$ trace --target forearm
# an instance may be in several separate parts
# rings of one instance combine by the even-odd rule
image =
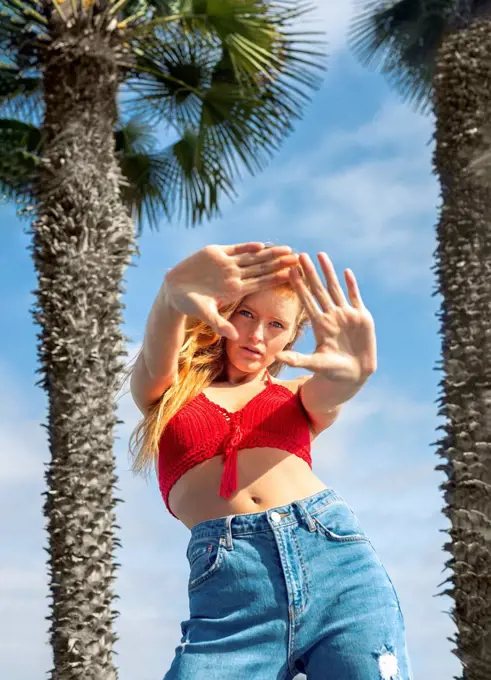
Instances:
[[[356,385],[347,385],[340,382],[335,382],[324,378],[319,375],[314,373],[304,384],[302,388],[302,395],[307,408],[312,412],[318,413],[324,415],[331,415],[334,421],[339,415],[342,405],[354,397],[362,388],[369,376],[363,376]]]
[[[171,376],[177,372],[179,352],[184,342],[185,332],[186,316],[174,308],[170,301],[166,284],[164,280],[151,308],[146,324],[143,345],[143,355],[146,366],[151,376],[157,379],[162,377]]]

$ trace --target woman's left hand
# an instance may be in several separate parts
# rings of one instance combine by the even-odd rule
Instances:
[[[314,264],[306,252],[300,255],[299,262],[306,276],[308,288],[295,267],[291,269],[290,280],[298,294],[311,320],[316,346],[314,352],[310,355],[292,351],[279,352],[277,358],[292,367],[304,368],[332,382],[333,391],[339,394],[339,403],[343,403],[355,395],[367,379],[376,370],[377,364],[376,337],[373,317],[363,303],[354,273],[348,268],[344,272],[350,302],[347,301],[332,264],[326,253],[318,252],[318,259],[326,280],[327,288],[321,280]]]

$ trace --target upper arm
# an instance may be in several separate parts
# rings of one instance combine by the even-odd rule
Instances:
[[[154,378],[148,371],[144,358],[143,351],[137,358],[131,374],[130,387],[133,399],[141,412],[145,415],[150,407],[157,402],[164,393],[172,384],[174,379],[172,375],[158,378]]]
[[[304,392],[304,384],[311,379],[312,375],[306,375],[296,379],[298,394],[303,406],[309,417],[311,424],[311,429],[314,437],[318,435],[333,424],[339,415],[342,406],[339,406],[327,413],[325,413],[315,407],[315,404],[309,402],[308,395],[305,399]]]

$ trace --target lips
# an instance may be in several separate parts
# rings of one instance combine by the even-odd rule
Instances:
[[[243,346],[243,349],[246,349],[257,354],[259,356],[263,355],[262,354],[262,352],[256,348],[249,346]]]

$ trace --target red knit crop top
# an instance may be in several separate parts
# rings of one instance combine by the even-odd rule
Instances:
[[[250,400],[243,408],[235,412],[230,412],[207,398],[203,392],[182,407],[171,419],[164,430],[159,443],[158,476],[160,490],[167,508],[172,515],[177,518],[169,507],[168,498],[171,487],[187,471],[196,465],[219,454],[223,455],[224,467],[219,492],[220,497],[229,498],[237,488],[237,456],[240,449],[259,447],[273,447],[285,450],[300,457],[312,467],[309,417],[301,401],[301,397],[282,385],[274,384],[267,372],[267,386]]]

